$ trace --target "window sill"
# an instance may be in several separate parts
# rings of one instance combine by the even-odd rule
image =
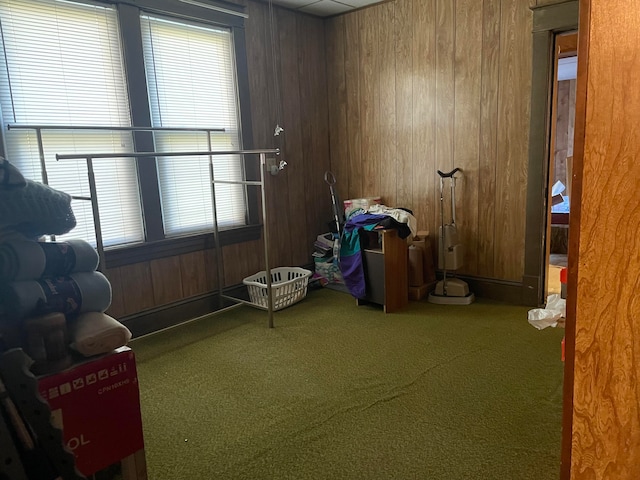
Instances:
[[[107,249],[105,253],[107,269],[178,255],[215,248],[213,232],[196,234],[189,236],[174,238],[153,242],[143,243],[117,248]],[[251,225],[219,232],[220,246],[257,240],[261,237],[262,225]]]

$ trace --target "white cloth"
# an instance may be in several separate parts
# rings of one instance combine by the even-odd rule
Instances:
[[[414,238],[417,234],[417,221],[414,216],[405,210],[388,207],[384,205],[379,205],[375,204],[367,208],[367,213],[382,215],[387,215],[392,217],[400,223],[407,224]]]
[[[548,296],[547,303],[545,308],[538,308],[529,310],[528,315],[528,321],[531,325],[540,330],[550,326],[552,327],[556,327],[560,319],[565,317],[566,307],[566,300],[561,298],[560,294],[553,294]]]
[[[72,323],[70,327],[71,339],[71,347],[86,357],[106,353],[125,345],[131,340],[131,332],[123,325],[112,317],[103,313],[95,312],[89,312],[79,315],[76,321]]]

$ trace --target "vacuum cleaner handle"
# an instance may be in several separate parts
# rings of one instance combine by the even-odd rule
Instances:
[[[456,172],[460,171],[460,168],[455,168],[455,169],[447,173],[443,173],[442,171],[438,170],[437,172],[441,178],[452,178]]]

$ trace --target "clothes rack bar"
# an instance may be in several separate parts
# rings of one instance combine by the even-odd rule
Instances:
[[[279,155],[280,149],[255,149],[220,151],[214,151],[211,147],[211,134],[226,131],[222,128],[154,127],[119,127],[96,126],[8,124],[7,129],[30,129],[36,131],[40,164],[42,172],[43,183],[48,184],[42,130],[94,130],[117,131],[168,131],[207,132],[208,151],[168,152],[148,152],[56,154],[56,160],[86,160],[90,196],[71,195],[74,200],[91,201],[97,246],[100,262],[99,268],[103,271],[106,267],[105,250],[102,240],[102,229],[97,199],[97,191],[93,166],[94,160],[122,158],[134,159],[146,157],[169,157],[208,156],[214,221],[213,232],[216,252],[218,280],[218,292],[221,308],[218,312],[226,311],[221,300],[226,299],[243,304],[254,305],[250,302],[224,294],[224,278],[215,199],[215,184],[230,184],[261,187],[261,195],[264,247],[268,302],[268,327],[273,328],[274,324],[273,320],[274,308],[269,247],[268,217],[265,179],[266,155]],[[226,155],[258,155],[260,166],[260,181],[250,180],[236,181],[214,180],[214,157]]]

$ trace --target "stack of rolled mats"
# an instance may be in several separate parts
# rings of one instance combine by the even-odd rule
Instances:
[[[4,313],[2,321],[14,326],[23,347],[35,362],[32,368],[36,374],[47,373],[65,368],[71,363],[68,346],[86,357],[101,354],[127,344],[131,337],[129,330],[115,319],[105,314],[111,302],[111,287],[106,277],[96,270],[98,263],[98,254],[91,245],[82,240],[72,240],[61,242],[48,242],[34,241],[23,237],[4,241],[0,245],[0,307]]]

